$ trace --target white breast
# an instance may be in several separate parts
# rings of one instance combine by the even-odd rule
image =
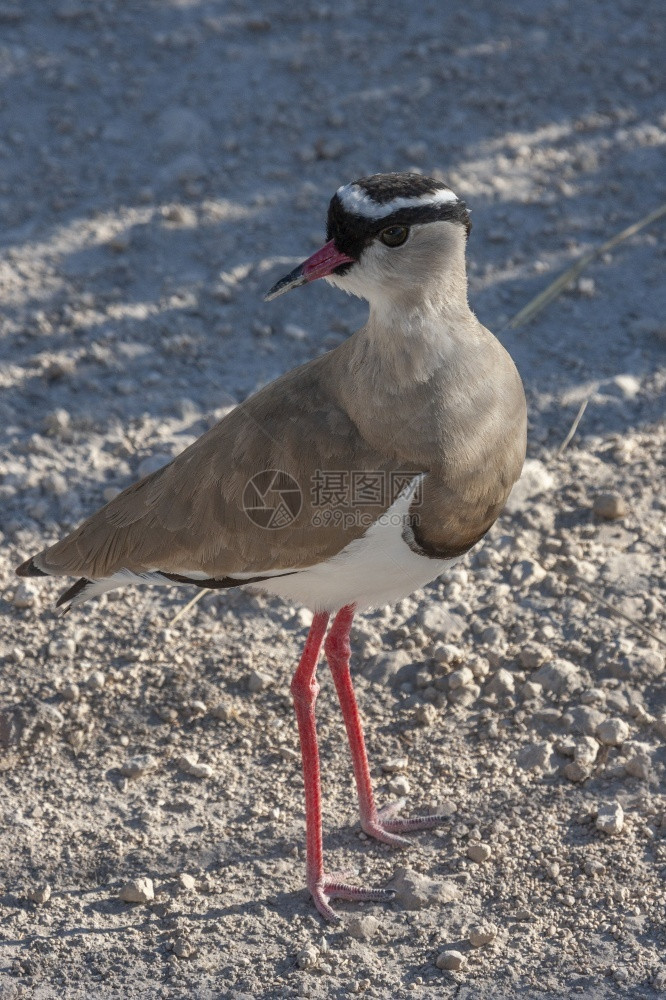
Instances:
[[[391,506],[367,531],[363,536],[353,541],[335,556],[317,565],[282,576],[277,575],[288,570],[275,571],[276,579],[263,581],[259,587],[248,587],[277,595],[291,602],[301,604],[314,610],[336,611],[342,606],[354,603],[359,609],[394,603],[433,580],[461,558],[438,560],[419,555],[410,549],[403,538],[410,503],[420,477],[416,477]]]

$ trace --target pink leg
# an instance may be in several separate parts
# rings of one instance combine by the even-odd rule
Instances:
[[[315,701],[320,688],[316,679],[316,668],[329,617],[327,612],[318,612],[314,617],[300,662],[292,680],[291,688],[299,730],[305,790],[306,822],[306,871],[308,888],[320,913],[327,919],[334,922],[339,919],[329,904],[329,899],[334,897],[352,900],[384,900],[393,898],[394,892],[378,889],[367,889],[350,885],[324,874],[322,837],[320,773],[315,714]]]
[[[351,754],[359,801],[361,826],[365,833],[395,847],[409,847],[410,841],[398,834],[434,827],[448,818],[440,814],[410,818],[393,818],[405,801],[393,802],[378,811],[375,804],[363,732],[352,682],[349,664],[351,652],[349,638],[355,606],[349,605],[342,608],[336,616],[325,644],[325,650],[339,699],[346,728]]]

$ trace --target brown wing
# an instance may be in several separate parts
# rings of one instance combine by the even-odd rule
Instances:
[[[330,354],[291,371],[235,409],[164,468],[135,483],[86,520],[75,531],[34,558],[34,565],[48,573],[103,579],[124,568],[138,573],[153,570],[175,573],[204,572],[208,578],[306,566],[337,553],[390,504],[390,494],[364,503],[351,495],[353,472],[386,473],[397,464],[365,441],[346,412],[332,396],[328,384]]]

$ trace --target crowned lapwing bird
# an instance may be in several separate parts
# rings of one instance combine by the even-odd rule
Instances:
[[[353,885],[327,873],[323,863],[320,773],[315,714],[317,665],[323,644],[344,717],[358,794],[361,826],[366,834],[394,847],[408,846],[404,833],[433,827],[445,818],[437,814],[410,818],[399,815],[402,802],[376,807],[361,723],[350,672],[350,632],[355,611],[397,601],[434,580],[480,540],[496,520],[523,465],[526,443],[526,404],[521,380],[512,359],[494,336],[476,319],[468,304],[465,256],[471,221],[465,203],[438,180],[408,172],[368,176],[338,188],[329,205],[326,244],[272,287],[267,299],[320,278],[369,302],[367,323],[335,349],[291,371],[251,396],[166,466],[127,488],[65,538],[24,562],[17,570],[19,576],[77,576],[57,602],[65,610],[105,591],[128,584],[180,584],[203,588],[241,588],[275,595],[313,610],[312,624],[291,686],[300,738],[305,791],[307,886],[321,915],[336,921],[330,899],[385,901],[393,895],[386,889]]]

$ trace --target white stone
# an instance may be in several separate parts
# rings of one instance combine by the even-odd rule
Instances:
[[[470,928],[468,935],[468,939],[471,945],[476,948],[484,946],[493,942],[498,934],[498,927],[493,923],[489,922]]]
[[[319,952],[317,948],[312,945],[309,945],[297,953],[296,961],[299,968],[305,970],[313,968],[316,966],[319,959]]]
[[[593,737],[585,736],[575,741],[574,760],[583,765],[591,765],[596,760],[599,749],[599,744]]]
[[[272,682],[272,678],[269,674],[253,669],[249,675],[247,683],[248,689],[251,693],[257,693],[262,691],[270,686]]]
[[[210,765],[199,762],[196,754],[191,753],[182,755],[176,762],[178,767],[181,772],[190,776],[200,778],[209,778],[214,774],[213,769]]]
[[[138,903],[148,903],[154,899],[154,887],[152,879],[145,877],[139,877],[128,882],[122,887],[119,893],[119,898],[125,902]]]
[[[603,832],[614,835],[618,834],[622,831],[624,824],[624,813],[621,805],[617,802],[613,802],[608,804],[603,805],[599,810],[596,821],[596,827]]]
[[[390,887],[395,891],[398,902],[407,910],[419,910],[434,907],[457,900],[459,896],[459,890],[452,882],[435,880],[420,874],[409,868],[399,867],[396,871]]]
[[[28,893],[28,899],[36,904],[41,905],[47,902],[51,896],[51,887],[47,882],[31,888]]]
[[[611,746],[621,746],[623,742],[629,738],[629,726],[621,718],[612,718],[600,723],[597,727],[596,734],[598,738],[603,744]]]
[[[149,754],[137,755],[125,761],[120,767],[120,773],[127,777],[137,777],[155,769],[157,762],[156,758]]]
[[[466,666],[464,666],[452,672],[449,676],[449,688],[452,690],[471,685],[474,681],[474,675],[471,669]]]
[[[471,843],[467,849],[467,857],[471,860],[478,864],[484,863],[490,859],[492,854],[492,851],[489,845],[482,843]]]
[[[411,788],[410,784],[406,776],[402,775],[399,775],[392,779],[388,784],[389,791],[394,795],[401,796],[409,795]]]
[[[460,970],[464,964],[465,959],[463,954],[456,950],[447,950],[440,953],[437,958],[435,963],[438,968],[443,970],[456,971]]]
[[[532,586],[542,581],[546,575],[546,571],[539,563],[532,559],[523,559],[516,562],[512,567],[509,576],[510,583],[515,586]]]
[[[528,744],[521,749],[517,756],[517,762],[519,766],[526,770],[549,770],[552,766],[552,749],[551,744],[546,741],[540,741]]]
[[[563,659],[554,659],[541,667],[532,677],[533,681],[541,684],[544,689],[555,694],[572,693],[581,688],[582,684],[578,668],[572,663]]]
[[[513,674],[504,668],[500,668],[493,676],[487,685],[486,689],[488,693],[494,694],[500,697],[505,697],[513,694],[515,690],[515,680]]]
[[[37,593],[37,589],[34,584],[24,579],[18,586],[14,593],[12,600],[13,606],[20,609],[25,609],[33,606]]]

